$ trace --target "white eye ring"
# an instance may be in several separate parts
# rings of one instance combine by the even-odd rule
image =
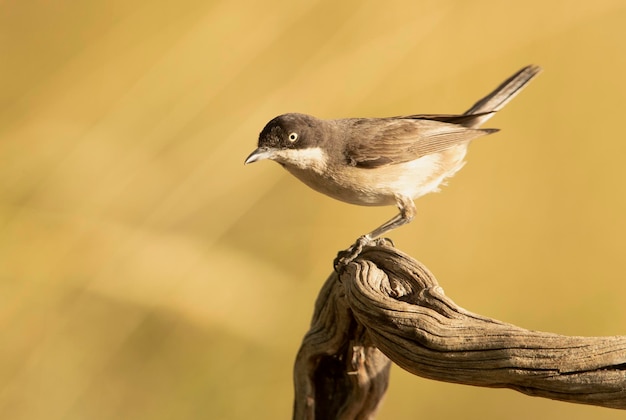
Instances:
[[[298,134],[294,132],[291,132],[288,137],[289,141],[293,143],[294,142],[298,139]]]

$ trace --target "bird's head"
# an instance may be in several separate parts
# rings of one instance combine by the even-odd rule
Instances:
[[[301,169],[306,169],[321,166],[326,160],[326,155],[324,151],[325,131],[325,121],[303,114],[291,113],[281,115],[269,121],[259,135],[258,147],[245,159],[245,164],[267,159],[273,160],[285,166],[297,167]]]

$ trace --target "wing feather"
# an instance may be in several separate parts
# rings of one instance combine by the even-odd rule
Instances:
[[[497,131],[493,129],[473,129],[461,125],[464,121],[463,116],[441,115],[427,115],[417,116],[370,119],[348,119],[350,138],[345,144],[344,154],[348,163],[356,167],[371,168],[402,163],[413,160],[431,154],[441,152],[454,146]],[[454,123],[444,121],[456,121]]]

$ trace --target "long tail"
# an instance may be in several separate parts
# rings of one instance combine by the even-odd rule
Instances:
[[[528,83],[533,78],[541,72],[541,67],[534,65],[530,65],[523,68],[509,78],[488,95],[477,102],[468,110],[463,115],[469,116],[474,115],[476,116],[467,120],[464,125],[468,127],[476,127],[480,126],[489,119],[499,110],[503,107],[519,93]]]

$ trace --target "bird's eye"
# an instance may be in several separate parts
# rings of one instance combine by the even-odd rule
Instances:
[[[294,142],[298,139],[298,134],[294,132],[291,132],[288,137],[289,141],[293,143]]]

